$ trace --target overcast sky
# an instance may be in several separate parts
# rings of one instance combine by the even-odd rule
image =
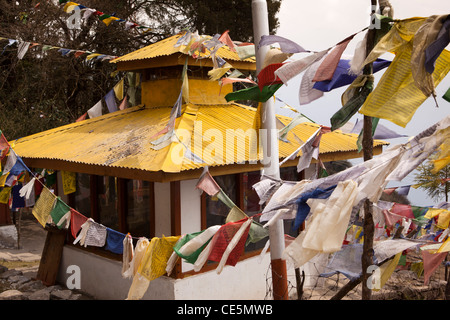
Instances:
[[[307,50],[320,51],[332,46],[345,38],[369,25],[370,0],[318,0],[314,1],[294,0],[283,0],[279,14],[280,26],[276,34],[294,41]],[[340,98],[345,88],[339,88],[327,93],[321,98],[309,104],[300,106],[298,100],[298,92],[302,75],[299,75],[277,91],[277,97],[318,123],[329,126],[331,116],[341,107]],[[450,86],[450,78],[448,74],[436,89],[437,94],[438,108],[432,98],[428,98],[418,109],[412,119],[405,128],[396,125],[386,120],[381,119],[379,123],[399,133],[413,136],[424,130],[449,114],[450,103],[441,98]],[[401,19],[420,16],[425,17],[432,15],[450,14],[450,0],[389,0],[394,9],[394,19]],[[436,202],[426,197],[423,192],[411,188],[409,198],[412,204],[422,206],[432,205]],[[361,33],[350,42],[343,56],[351,57],[358,42],[365,33]],[[401,182],[392,182],[388,186],[396,186],[413,184],[413,178],[411,174]],[[293,116],[295,114],[279,107],[283,104],[276,102],[277,113]],[[405,142],[405,139],[393,139],[388,141],[393,145]],[[361,119],[363,115],[357,114],[350,121],[354,122],[357,118]],[[375,81],[382,75],[382,70],[376,74]],[[393,56],[389,55],[381,57],[391,60]]]

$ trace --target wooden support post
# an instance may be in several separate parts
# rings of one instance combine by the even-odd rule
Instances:
[[[363,226],[364,238],[362,258],[362,300],[371,300],[371,289],[366,285],[370,275],[367,272],[368,268],[373,264],[373,238],[374,234],[373,207],[369,199],[366,199],[364,205],[364,222]],[[373,147],[372,124],[372,118],[364,115],[363,141],[362,142],[363,147],[364,161],[367,161],[373,158]],[[367,36],[366,55],[368,55],[372,50],[375,44],[375,35],[376,31],[373,27],[368,30]],[[363,73],[369,75],[373,73],[373,68],[372,64],[369,64],[364,67]],[[371,11],[372,18],[375,13],[375,9],[377,5],[377,0],[371,0],[372,12]]]
[[[66,236],[66,229],[59,229],[56,227],[48,226],[45,228],[47,231],[47,235],[44,246],[37,275],[37,279],[41,280],[44,285],[49,286],[54,285],[58,274],[64,245]]]

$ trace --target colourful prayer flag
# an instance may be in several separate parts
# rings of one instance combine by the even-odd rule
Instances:
[[[44,228],[50,215],[56,200],[56,196],[50,192],[47,188],[43,188],[43,189],[34,207],[33,208],[32,213],[38,221]]]

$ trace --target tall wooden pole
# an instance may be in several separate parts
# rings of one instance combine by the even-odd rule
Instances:
[[[286,261],[282,259],[282,254],[285,248],[284,237],[284,228],[282,219],[278,221],[269,227],[269,232],[270,250],[272,274],[273,296],[274,300],[288,300],[288,287],[286,265]],[[262,108],[263,116],[261,120],[264,155],[263,163],[264,167],[264,174],[276,180],[280,180],[279,165],[278,135],[276,128],[275,107],[273,99],[269,99],[267,102],[263,103]],[[268,46],[258,47],[259,41],[263,35],[269,35],[268,13],[266,0],[252,0],[252,16],[253,22],[254,42],[256,53],[256,58],[257,72],[260,72],[266,54],[268,50]]]
[[[373,241],[374,233],[373,210],[373,206],[370,200],[366,199],[364,203],[364,218],[363,231],[364,237],[362,259],[362,300],[371,300],[371,290],[368,285],[368,281],[370,276],[367,272],[369,266],[373,265]],[[373,147],[372,124],[372,118],[368,116],[364,116],[363,139],[362,144],[364,161],[367,161],[373,158]],[[372,24],[368,31],[366,47],[366,55],[368,55],[372,50],[375,44],[375,40],[376,30]],[[371,0],[371,23],[373,23],[374,16],[377,5],[377,0]],[[369,75],[373,73],[373,65],[370,63],[364,67],[363,73]]]

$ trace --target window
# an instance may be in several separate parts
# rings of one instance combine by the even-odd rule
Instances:
[[[141,237],[141,236],[150,237],[150,182],[139,180],[127,180],[126,184],[127,200],[127,216],[126,214],[128,231],[133,235]]]
[[[220,225],[225,224],[225,220],[230,210],[223,202],[216,197],[212,196],[206,196],[206,217],[207,227],[215,225]],[[217,183],[222,189],[227,196],[235,203],[237,199],[236,184],[236,175],[225,175],[213,177]]]
[[[90,195],[90,175],[86,174],[76,173],[76,191],[74,197],[74,209],[82,214],[87,217],[90,217],[91,208]]]
[[[98,177],[98,206],[99,222],[104,225],[110,228],[115,230],[119,230],[119,223],[117,187],[118,187],[117,178],[115,177],[103,176],[105,177]]]

